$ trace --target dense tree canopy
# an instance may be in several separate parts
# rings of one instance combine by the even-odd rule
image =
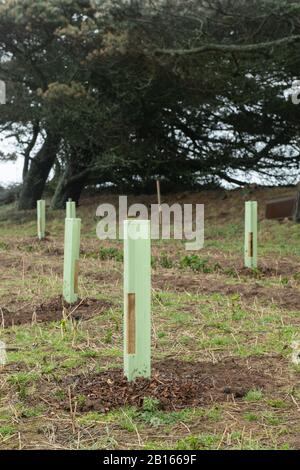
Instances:
[[[8,103],[0,107],[0,133],[14,135],[18,143],[17,153],[24,158],[24,180],[20,198],[20,209],[32,208],[41,196],[50,174],[55,191],[52,207],[62,207],[69,196],[78,201],[83,188],[88,185],[110,185],[121,191],[152,189],[155,178],[160,177],[170,189],[190,188],[208,184],[219,185],[224,181],[245,185],[250,174],[257,174],[269,181],[285,182],[285,176],[299,169],[299,108],[286,99],[285,92],[299,75],[300,5],[290,0],[106,0],[1,0],[0,5],[0,78],[8,84]]]

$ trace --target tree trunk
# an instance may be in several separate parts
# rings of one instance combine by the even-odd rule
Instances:
[[[295,202],[295,206],[293,218],[296,223],[300,223],[300,183],[298,183],[297,190],[297,192]]]
[[[85,186],[87,178],[87,172],[84,171],[76,175],[72,170],[68,169],[64,174],[60,180],[58,184],[54,195],[51,204],[51,209],[64,209],[67,202],[70,198],[78,204],[81,194]]]
[[[35,208],[37,200],[41,199],[48,176],[54,163],[59,146],[60,139],[56,136],[51,134],[48,134],[42,147],[34,158],[32,159],[30,167],[23,183],[18,206],[19,210],[29,210]]]
[[[39,122],[35,122],[33,126],[33,132],[31,140],[28,145],[24,153],[24,161],[23,168],[22,181],[24,182],[28,173],[30,164],[31,152],[33,149],[36,143],[39,133],[40,129],[39,128]]]

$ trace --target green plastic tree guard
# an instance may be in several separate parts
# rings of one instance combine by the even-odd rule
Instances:
[[[245,204],[245,245],[244,249],[245,261],[245,267],[253,269],[257,268],[257,201],[247,201]]]
[[[74,201],[70,200],[66,202],[66,218],[76,218],[76,203]]]
[[[38,201],[37,202],[37,226],[38,238],[41,240],[45,238],[46,222],[46,205],[45,200],[40,200]]]
[[[63,293],[65,301],[72,304],[78,300],[78,284],[79,268],[80,246],[80,241],[81,219],[75,218],[65,218],[65,231],[64,254],[64,270]]]
[[[124,223],[124,374],[130,382],[139,377],[150,378],[151,374],[151,240],[150,220],[125,220]]]

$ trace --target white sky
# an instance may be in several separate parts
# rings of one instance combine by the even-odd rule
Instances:
[[[7,185],[18,182],[22,182],[22,173],[23,159],[19,158],[16,162],[9,162],[11,161],[6,162],[0,161],[0,185]],[[4,138],[0,138],[0,150],[5,153],[13,150],[14,148],[13,141],[9,142],[7,138],[5,141]]]
[[[0,185],[4,186],[13,183],[22,181],[22,160],[20,159],[16,162],[0,162]]]

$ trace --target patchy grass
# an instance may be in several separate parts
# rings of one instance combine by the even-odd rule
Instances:
[[[99,202],[115,202],[115,196],[104,196],[97,200],[84,201],[78,212],[83,222],[80,291],[81,298],[93,298],[109,302],[112,306],[86,320],[75,322],[62,320],[48,323],[32,322],[3,329],[1,313],[6,308],[14,318],[22,309],[33,313],[38,305],[61,294],[62,278],[64,213],[49,212],[47,229],[49,233],[47,241],[38,242],[35,237],[36,225],[34,212],[18,214],[13,206],[0,210],[0,258],[1,264],[0,303],[0,338],[8,347],[8,365],[0,371],[0,449],[173,449],[186,450],[209,449],[299,449],[300,405],[299,368],[290,364],[291,342],[299,339],[300,259],[300,226],[291,222],[279,223],[263,219],[265,201],[270,198],[294,193],[294,189],[259,189],[255,195],[240,191],[227,192],[219,191],[182,195],[181,203],[202,202],[206,205],[205,248],[199,253],[187,253],[181,241],[158,241],[153,243],[152,256],[153,284],[153,322],[152,337],[154,361],[171,358],[194,362],[218,363],[231,357],[247,359],[254,356],[261,362],[271,357],[277,365],[276,378],[281,381],[278,389],[252,389],[239,398],[228,393],[220,404],[208,400],[204,406],[165,411],[161,409],[159,400],[146,396],[141,407],[125,407],[105,412],[58,409],[39,390],[44,384],[51,388],[58,401],[68,400],[69,388],[61,390],[58,386],[66,376],[73,380],[80,374],[96,374],[109,369],[122,368],[122,317],[123,303],[122,280],[122,241],[99,241],[96,237],[96,207]],[[252,271],[243,269],[243,201],[254,198],[259,200],[259,269]],[[86,396],[77,395],[78,406],[85,404]],[[153,200],[144,197],[147,204]],[[166,202],[173,199],[167,195]]]

